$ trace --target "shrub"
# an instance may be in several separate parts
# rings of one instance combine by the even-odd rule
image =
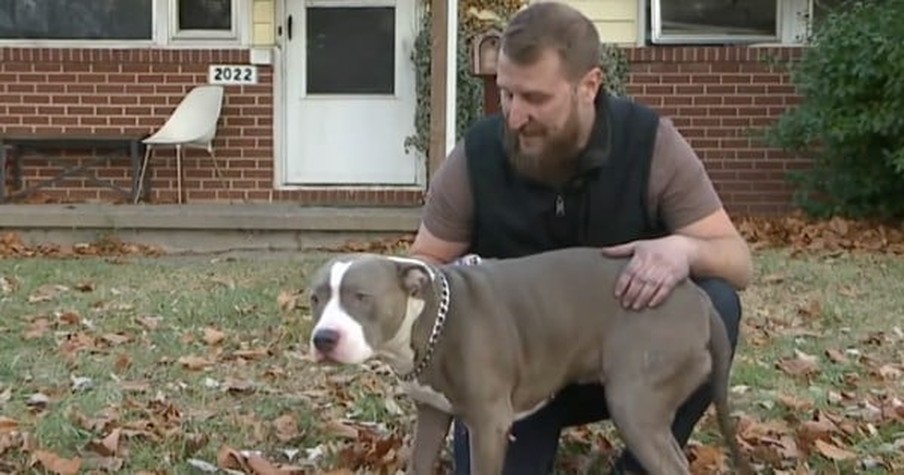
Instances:
[[[790,178],[797,187],[796,201],[804,211],[817,216],[841,215],[851,217],[904,218],[904,78],[904,0],[877,1],[849,1],[835,10],[814,28],[810,43],[798,62],[790,66],[791,77],[803,101],[799,105],[788,110],[765,135],[768,144],[812,157],[812,167],[793,173]]]

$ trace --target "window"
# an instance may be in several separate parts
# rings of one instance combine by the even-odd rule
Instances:
[[[9,40],[151,40],[153,36],[153,0],[0,0],[0,39]]]
[[[692,2],[685,0],[651,0],[652,39],[654,43],[711,43],[776,41],[780,36],[780,20],[778,0],[697,0]]]
[[[183,44],[233,44],[246,42],[249,26],[243,25],[241,19],[249,19],[251,2],[243,0],[0,0],[0,42],[7,44],[26,44],[30,46],[41,43],[50,45],[81,46],[164,45],[176,42]]]
[[[308,7],[306,11],[307,23],[307,93],[312,94],[393,94],[395,89],[395,7]]]
[[[829,11],[839,6],[844,0],[696,0],[692,2],[685,0],[648,0],[648,15],[652,44],[713,44],[768,43],[803,44],[807,42],[807,35],[812,23],[821,21]]]
[[[173,37],[178,38],[235,38],[235,21],[234,6],[235,0],[171,0],[174,4],[173,13]]]

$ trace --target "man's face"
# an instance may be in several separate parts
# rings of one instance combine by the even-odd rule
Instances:
[[[520,173],[543,182],[559,182],[574,170],[576,157],[583,144],[579,143],[583,131],[590,128],[593,116],[580,113],[580,104],[592,104],[599,82],[593,72],[577,83],[568,80],[563,70],[559,56],[551,49],[543,52],[535,63],[528,65],[517,65],[500,52],[497,73],[497,80],[506,127],[505,143],[513,166]]]

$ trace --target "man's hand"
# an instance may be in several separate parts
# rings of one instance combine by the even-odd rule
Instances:
[[[615,294],[625,308],[631,308],[638,310],[646,306],[654,307],[662,303],[676,285],[689,276],[694,246],[686,236],[674,235],[651,240],[639,240],[620,245],[602,248],[603,254],[614,257],[632,257],[616,282]]]

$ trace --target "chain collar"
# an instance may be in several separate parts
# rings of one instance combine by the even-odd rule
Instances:
[[[430,362],[437,342],[441,336],[450,303],[450,287],[446,276],[441,272],[436,274],[440,281],[441,291],[438,312],[422,358],[411,372],[401,376],[401,380],[407,382],[415,380],[426,368]]]

